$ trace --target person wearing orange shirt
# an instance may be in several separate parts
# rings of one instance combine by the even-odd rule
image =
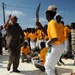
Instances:
[[[28,39],[29,37],[31,41],[35,41],[36,40],[36,36],[35,32],[31,32],[28,36]]]
[[[48,49],[50,49],[49,53],[47,53],[45,65],[43,66],[45,66],[45,70],[47,74],[48,75],[55,75],[56,73],[55,66],[57,63],[64,50],[63,47],[64,49],[64,42],[63,44],[64,40],[64,37],[63,39],[64,35],[61,29],[61,27],[54,19],[55,14],[56,16],[57,11],[57,7],[54,5],[51,6],[50,5],[46,11],[46,18],[48,21],[48,25],[47,32],[49,39],[48,45],[50,46],[50,45],[52,46]]]
[[[37,48],[39,53],[39,51],[41,48],[41,47],[40,43],[46,40],[44,40],[45,35],[41,28],[38,27],[36,33],[37,38],[36,43],[36,50]]]
[[[40,57],[39,55],[40,60],[42,60],[42,62],[41,62],[43,67],[46,59],[46,56],[48,49],[45,45],[45,42],[41,42],[41,48],[42,48],[40,52]]]
[[[63,36],[64,34],[64,26],[61,22],[61,19],[64,18],[60,16],[62,15],[57,15],[56,18],[56,20],[58,23],[62,32],[63,32]],[[58,62],[57,61],[57,65],[61,66],[62,63],[63,65],[64,63],[62,60],[62,54]],[[65,37],[63,37],[64,39],[65,42]],[[65,43],[64,46],[65,48]],[[64,53],[64,52],[63,51],[63,53]],[[60,64],[60,63],[61,63],[61,64]]]
[[[70,29],[67,24],[64,28],[64,32],[65,40],[65,50],[64,54],[65,52],[64,57],[67,58],[67,54],[69,50],[69,37],[68,36],[70,32]]]
[[[41,36],[42,32],[41,29],[38,29],[36,32],[37,36],[37,40],[39,40]]]
[[[46,56],[48,49],[45,45],[45,42],[41,42],[41,44],[40,42],[41,48],[39,56],[38,56],[33,59],[33,64],[34,64],[37,69],[38,67],[41,71],[45,71],[44,62],[45,64]]]
[[[47,54],[45,64],[44,63],[45,70],[47,75],[55,75],[56,73],[55,65],[56,65],[58,61],[64,50],[63,47],[64,49],[64,42],[63,44],[64,40],[64,37],[63,39],[64,35],[59,24],[54,20],[54,16],[56,15],[57,11],[57,7],[55,5],[51,5],[51,7],[50,5],[46,11],[46,18],[48,21],[47,33],[48,35],[49,40],[48,44],[49,46],[49,50]],[[40,23],[41,22],[36,22],[38,26],[42,27]]]
[[[24,59],[26,59],[28,63],[31,59],[31,54],[29,46],[27,46],[27,41],[26,43],[25,41],[24,46],[21,47],[21,52],[22,56],[21,57],[23,63],[24,61]]]
[[[24,36],[25,34],[24,39],[24,41],[27,42],[27,43],[29,47],[28,35],[29,34],[26,28],[24,31]]]
[[[29,39],[30,37],[30,43],[31,53],[33,57],[35,51],[36,45],[36,37],[35,30],[33,29],[31,29],[31,32],[28,36]]]

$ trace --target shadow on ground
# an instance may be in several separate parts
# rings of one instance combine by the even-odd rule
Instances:
[[[31,71],[25,70],[27,71],[22,71],[21,74],[26,75],[45,75],[45,72],[41,72],[40,70],[29,70]]]
[[[0,68],[6,68],[6,67],[2,65],[6,65],[8,60],[8,55],[3,55],[1,56],[0,57]]]
[[[67,74],[65,75],[70,75],[71,72],[72,74],[73,70],[71,69],[66,68],[58,67],[57,68],[58,75],[62,75]]]

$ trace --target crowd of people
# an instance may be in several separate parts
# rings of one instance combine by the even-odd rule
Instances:
[[[27,62],[27,63],[32,62],[37,69],[38,67],[41,71],[45,71],[47,75],[56,75],[55,65],[57,64],[57,65],[61,66],[61,64],[65,64],[62,60],[62,58],[66,59],[70,58],[74,60],[74,66],[75,64],[75,22],[72,22],[71,25],[65,25],[63,20],[62,22],[62,18],[64,18],[60,15],[56,15],[57,11],[57,7],[52,5],[51,7],[50,5],[46,11],[46,18],[48,21],[48,25],[44,25],[44,26],[39,22],[37,20],[36,24],[36,28],[27,28],[23,30],[22,29],[19,24],[20,23],[17,23],[18,18],[15,16],[13,16],[9,15],[8,18],[7,22],[4,25],[4,30],[5,28],[6,33],[5,36],[2,37],[2,29],[3,29],[1,26],[0,29],[0,55],[3,55],[3,53],[2,49],[5,45],[5,49],[7,49],[9,53],[9,59],[7,67],[8,72],[9,71],[11,67],[11,64],[13,64],[13,72],[21,72],[18,69],[19,64],[19,60],[21,57],[21,61],[22,63]],[[3,43],[5,41],[4,45],[3,47]],[[11,23],[10,21],[11,19]]]

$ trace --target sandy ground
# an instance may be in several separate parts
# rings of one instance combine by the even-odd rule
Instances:
[[[7,65],[8,59],[8,51],[5,51],[4,49],[3,54],[5,54],[1,56],[0,54],[0,75],[45,75],[45,72],[41,72],[39,69],[35,68],[35,66],[31,63],[25,63],[27,62],[23,63],[20,62],[19,68],[17,69],[21,70],[21,73],[16,73],[12,72],[12,66],[10,71],[7,71],[7,67],[6,69]],[[70,75],[71,72],[75,72],[75,66],[73,64],[73,60],[70,59],[66,60],[63,59],[63,60],[65,63],[65,65],[57,66],[56,64],[56,70],[57,68],[58,75]]]

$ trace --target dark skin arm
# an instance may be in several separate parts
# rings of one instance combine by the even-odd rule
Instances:
[[[11,19],[11,15],[9,15],[8,18],[7,22],[4,24],[4,28],[7,29],[8,27],[8,25]]]
[[[47,36],[47,30],[45,29],[44,28],[40,22],[36,21],[36,26],[39,27]]]

